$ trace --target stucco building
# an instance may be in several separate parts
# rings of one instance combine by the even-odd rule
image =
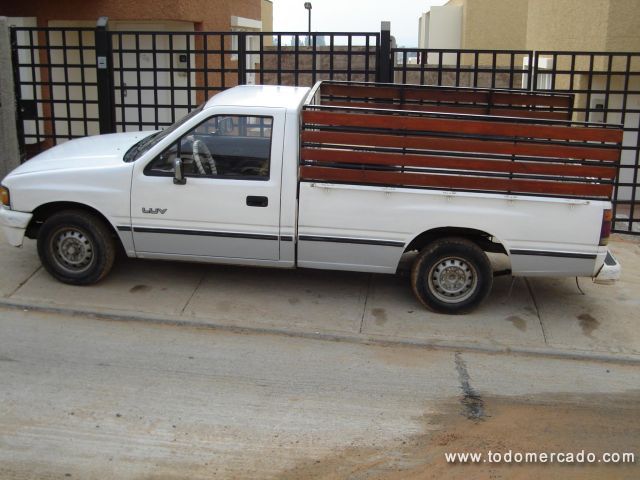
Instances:
[[[419,48],[500,49],[604,51],[640,51],[640,8],[637,0],[451,0],[443,6],[433,7],[419,19]]]

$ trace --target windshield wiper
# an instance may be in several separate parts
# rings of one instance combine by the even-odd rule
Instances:
[[[158,131],[142,139],[136,143],[125,153],[124,158],[124,162],[130,162],[137,159],[138,154],[162,131]]]

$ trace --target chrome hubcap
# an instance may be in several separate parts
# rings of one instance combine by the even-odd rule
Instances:
[[[90,265],[94,257],[93,245],[82,231],[74,229],[68,228],[60,231],[52,237],[52,248],[55,259],[59,266],[66,270],[76,273],[86,270]]]
[[[431,269],[428,276],[429,290],[440,300],[447,303],[459,303],[469,298],[475,291],[477,284],[477,273],[474,267],[462,258],[456,257],[447,257],[437,262]]]

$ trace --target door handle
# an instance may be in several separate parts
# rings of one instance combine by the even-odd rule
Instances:
[[[267,207],[268,205],[268,197],[264,196],[247,196],[246,199],[246,205],[252,207]]]

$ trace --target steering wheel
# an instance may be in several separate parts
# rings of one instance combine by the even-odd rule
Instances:
[[[206,175],[206,171],[203,165],[207,164],[210,170],[212,175],[217,175],[217,170],[215,162],[211,153],[206,144],[201,140],[194,140],[192,148],[193,153],[194,161],[198,170],[201,175]]]

